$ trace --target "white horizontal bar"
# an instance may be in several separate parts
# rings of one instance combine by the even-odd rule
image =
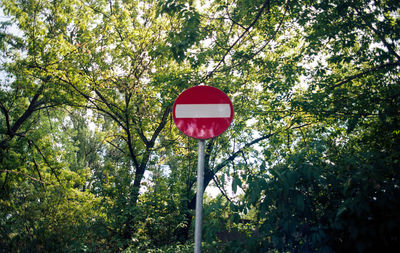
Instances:
[[[178,118],[229,118],[231,115],[231,109],[229,104],[177,104],[175,108],[175,117]]]

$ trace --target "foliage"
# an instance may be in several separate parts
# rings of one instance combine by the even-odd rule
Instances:
[[[235,110],[234,122],[226,133],[206,143],[204,187],[218,190],[219,195],[210,198],[207,190],[204,208],[203,250],[207,252],[370,252],[390,249],[400,244],[399,188],[400,134],[399,32],[400,8],[398,1],[387,0],[327,1],[251,1],[111,0],[107,1],[1,0],[1,7],[5,16],[0,21],[0,215],[0,251],[9,252],[76,252],[191,252],[196,194],[196,142],[180,134],[173,124],[171,113],[173,101],[184,89],[200,84],[211,85],[225,91],[233,102]]]

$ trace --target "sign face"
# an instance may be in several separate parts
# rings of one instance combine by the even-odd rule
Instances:
[[[209,86],[196,86],[186,90],[179,95],[173,106],[173,118],[178,129],[186,135],[198,139],[208,139],[213,138],[223,133],[228,128],[232,121],[234,112],[232,103],[227,95],[217,88]]]

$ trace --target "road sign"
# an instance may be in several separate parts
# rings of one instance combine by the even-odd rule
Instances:
[[[217,88],[209,86],[196,86],[186,90],[179,95],[174,104],[173,109],[173,118],[178,129],[186,135],[198,139],[208,139],[213,138],[223,133],[228,128],[232,121],[234,113],[232,103],[227,95]]]
[[[186,90],[179,95],[173,106],[173,118],[176,125],[181,132],[188,136],[198,139],[199,146],[197,180],[196,205],[195,238],[194,253],[201,253],[202,214],[203,190],[204,174],[205,144],[205,140],[216,137],[224,132],[228,128],[232,121],[234,113],[232,103],[227,95],[217,88],[209,86],[196,86]]]

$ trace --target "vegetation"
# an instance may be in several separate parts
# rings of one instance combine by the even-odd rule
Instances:
[[[215,0],[211,1],[151,0],[1,0],[0,39],[1,54],[0,117],[0,252],[191,252],[193,248],[193,230],[196,187],[196,141],[181,134],[173,124],[171,110],[174,100],[184,89],[201,84],[217,87],[229,95],[235,107],[234,121],[226,133],[206,142],[205,187],[219,189],[216,197],[206,195],[204,211],[203,251],[208,252],[363,252],[390,251],[400,244],[400,2],[392,0],[329,0],[323,1],[295,0]]]

